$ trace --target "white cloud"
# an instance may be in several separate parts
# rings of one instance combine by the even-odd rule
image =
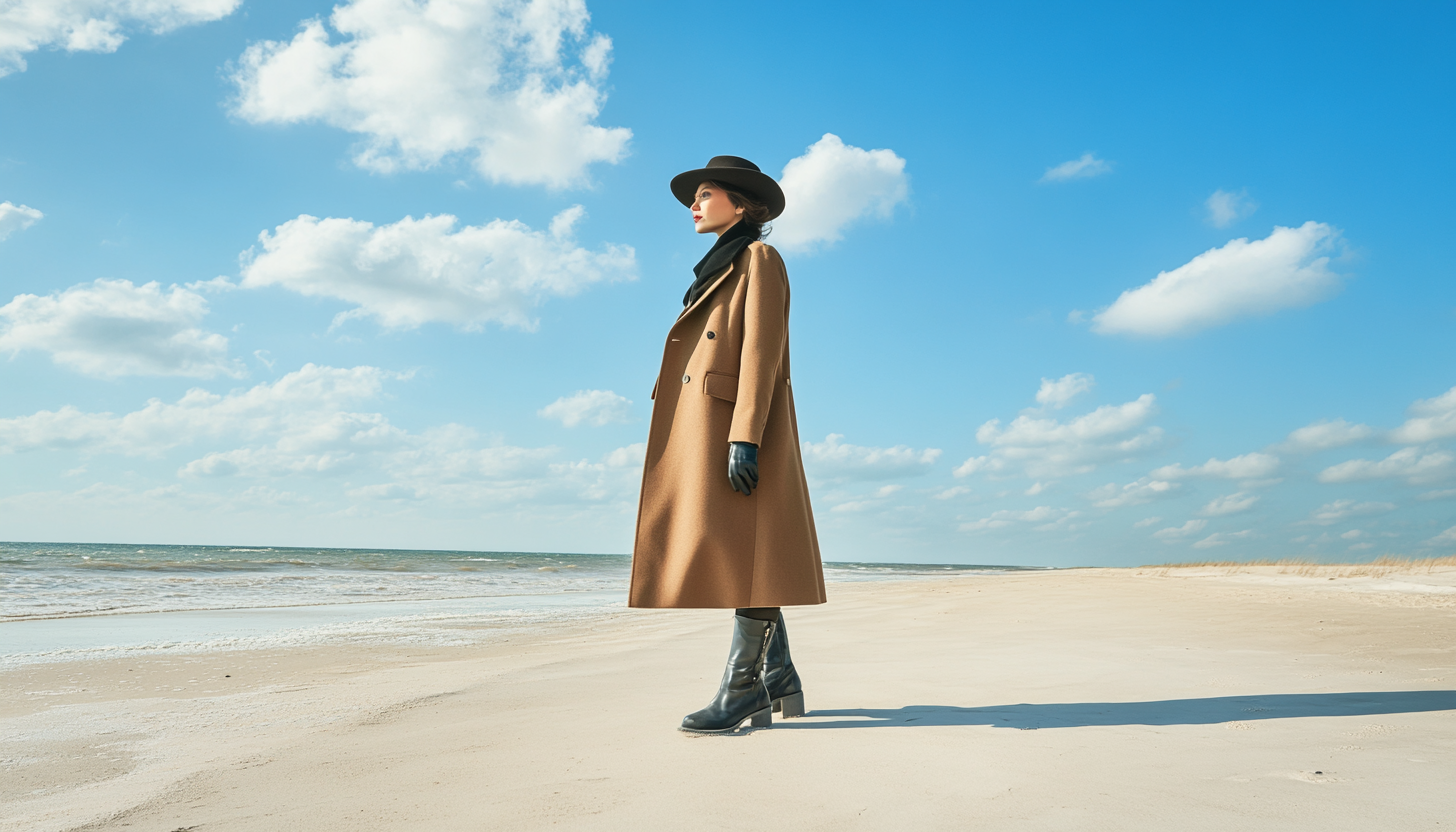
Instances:
[[[1434,440],[1456,436],[1456,386],[1441,395],[1430,399],[1418,400],[1408,408],[1413,417],[1390,433],[1391,440],[1401,443],[1422,443]]]
[[[959,529],[963,531],[976,531],[1001,528],[1017,523],[1037,523],[1036,530],[1046,531],[1078,515],[1079,513],[1049,506],[1039,506],[1025,511],[1007,510],[999,510],[980,520],[960,524]]]
[[[365,169],[382,172],[436,167],[454,156],[467,159],[482,176],[494,182],[565,187],[585,182],[591,163],[619,161],[626,154],[631,130],[596,125],[603,102],[612,41],[587,29],[590,18],[584,0],[355,0],[334,7],[328,23],[340,37],[336,43],[320,19],[305,20],[293,40],[256,42],[243,53],[233,79],[239,90],[234,112],[252,123],[322,122],[364,137],[353,161]]]
[[[1210,548],[1225,545],[1235,540],[1245,539],[1253,536],[1253,530],[1243,530],[1238,532],[1220,533],[1214,533],[1205,538],[1194,543],[1192,547],[1197,549]]]
[[[1040,388],[1035,396],[1037,403],[1056,409],[1062,409],[1075,397],[1092,389],[1095,385],[1094,377],[1090,374],[1073,373],[1056,380],[1042,378]]]
[[[246,439],[267,436],[287,436],[295,448],[307,443],[310,437],[338,435],[343,425],[336,417],[361,417],[353,420],[380,437],[382,423],[371,414],[339,413],[348,404],[380,395],[385,381],[405,376],[368,366],[340,369],[309,364],[274,381],[220,396],[196,387],[171,404],[153,398],[141,409],[118,417],[110,413],[87,413],[70,406],[16,418],[0,419],[0,452],[74,448],[96,453],[150,455],[199,441],[227,437]]]
[[[1375,479],[1402,478],[1413,484],[1423,484],[1441,480],[1456,472],[1456,456],[1440,449],[1430,448],[1408,447],[1397,451],[1382,460],[1376,461],[1361,459],[1350,460],[1324,469],[1318,476],[1319,482],[1338,483]]]
[[[1367,439],[1375,435],[1376,431],[1365,424],[1352,424],[1341,419],[1330,421],[1320,421],[1292,431],[1285,442],[1280,445],[1282,449],[1295,452],[1305,452],[1325,450],[1353,444]]]
[[[1133,524],[1133,528],[1144,528],[1155,524],[1162,519],[1160,516],[1153,516],[1138,521]]]
[[[1368,536],[1368,533],[1358,529],[1354,529],[1345,532],[1340,535],[1341,539],[1354,540]]]
[[[1144,427],[1145,422],[1156,412],[1155,396],[1146,393],[1134,401],[1119,405],[1107,405],[1065,422],[1023,413],[1002,429],[1000,419],[989,420],[976,431],[978,442],[992,447],[990,454],[970,458],[955,469],[954,476],[963,477],[976,473],[1005,474],[1019,468],[1032,478],[1056,477],[1089,472],[1100,462],[1134,458],[1158,446],[1162,438],[1162,430],[1155,426]]]
[[[175,285],[165,292],[156,281],[135,287],[130,281],[100,279],[90,284],[81,284],[47,296],[20,294],[0,309],[0,351],[40,350],[50,353],[56,363],[92,376],[169,375],[208,378],[221,374],[239,377],[244,374],[241,363],[227,358],[228,341],[224,336],[204,331],[198,325],[209,309],[203,296]]]
[[[1086,496],[1093,500],[1096,507],[1109,509],[1144,504],[1156,499],[1171,495],[1181,485],[1163,480],[1151,479],[1145,477],[1119,488],[1112,482],[1093,490]]]
[[[1047,169],[1039,182],[1056,182],[1095,177],[1111,172],[1111,163],[1096,157],[1094,153],[1087,152],[1077,159],[1067,161]]]
[[[1237,492],[1232,494],[1220,496],[1212,500],[1201,509],[1200,513],[1206,516],[1221,516],[1238,513],[1251,509],[1260,499],[1257,495],[1253,495],[1242,492]]]
[[[866,217],[889,219],[895,206],[908,199],[908,179],[904,171],[906,161],[888,149],[867,150],[844,144],[838,136],[827,133],[802,155],[789,161],[782,173],[780,183],[786,198],[786,211],[774,224],[772,242],[785,250],[806,250],[840,241],[844,230],[857,220]]]
[[[841,513],[863,513],[884,506],[886,498],[903,489],[903,484],[889,484],[876,489],[873,495],[868,498],[837,503],[830,508],[830,512]]]
[[[1123,292],[1113,304],[1093,318],[1093,330],[1103,334],[1126,334],[1156,337],[1182,335],[1228,323],[1236,318],[1270,314],[1282,309],[1307,306],[1333,295],[1340,287],[1340,276],[1328,270],[1329,255],[1340,240],[1338,231],[1323,223],[1309,222],[1298,228],[1276,227],[1269,237],[1251,242],[1243,237],[1206,252],[1170,272],[1161,272],[1148,284]]]
[[[1257,203],[1249,198],[1246,190],[1231,192],[1218,189],[1205,202],[1208,223],[1218,228],[1224,228],[1239,220],[1252,215],[1258,207]]]
[[[0,241],[4,240],[16,231],[26,229],[44,217],[43,212],[25,205],[18,205],[5,201],[0,203]],[[0,19],[4,13],[0,11]]]
[[[597,460],[562,460],[557,448],[518,447],[496,442],[482,443],[474,429],[449,423],[416,434],[391,424],[384,414],[355,409],[362,403],[383,396],[385,382],[407,380],[410,376],[366,366],[344,369],[308,365],[277,380],[221,395],[195,388],[173,403],[151,400],[143,408],[123,415],[81,412],[73,406],[0,421],[0,453],[69,448],[92,454],[158,456],[174,449],[206,443],[214,447],[181,465],[176,474],[184,480],[236,480],[276,478],[329,482],[355,500],[424,500],[461,505],[471,511],[517,504],[552,505],[609,504],[625,511],[635,497],[645,445],[633,445],[611,451]]]
[[[1254,479],[1267,477],[1279,469],[1280,461],[1277,456],[1255,452],[1223,460],[1211,458],[1205,463],[1185,469],[1179,464],[1160,467],[1149,475],[1156,479],[1176,479],[1192,477],[1206,477],[1230,479]]]
[[[1323,505],[1311,513],[1310,519],[1303,522],[1318,525],[1331,525],[1351,517],[1372,515],[1392,511],[1397,507],[1393,503],[1372,501],[1360,502],[1350,499],[1342,499]]]
[[[943,490],[933,495],[933,498],[939,500],[948,500],[964,494],[970,493],[971,489],[965,486],[955,486]]]
[[[531,330],[537,325],[530,312],[548,297],[572,296],[596,282],[635,279],[635,254],[632,247],[609,245],[594,253],[575,244],[571,229],[584,213],[578,205],[556,215],[548,232],[534,231],[518,221],[496,220],[484,226],[467,226],[456,230],[456,217],[445,215],[410,218],[380,228],[361,220],[301,216],[260,235],[261,253],[251,249],[245,256],[242,287],[255,288],[277,285],[308,296],[337,298],[357,307],[336,317],[336,325],[349,318],[371,316],[388,328],[412,328],[435,320],[471,330],[489,322]]]
[[[189,24],[217,20],[230,14],[242,0],[13,0],[0,5],[0,77],[27,69],[25,54],[44,48],[62,48],[70,52],[78,51],[108,53],[116,51],[125,40],[129,30],[142,29],[161,34]]]
[[[538,415],[561,422],[565,427],[573,427],[584,422],[588,424],[597,426],[630,421],[631,401],[609,390],[586,390],[577,392],[571,396],[560,398],[538,411]]]
[[[923,474],[930,469],[942,453],[940,449],[931,448],[916,450],[904,445],[885,448],[842,443],[843,434],[829,434],[822,443],[802,442],[802,450],[807,472],[814,477],[829,480],[874,480]]]
[[[1159,530],[1153,534],[1154,538],[1165,541],[1173,541],[1191,536],[1203,530],[1207,524],[1207,520],[1197,519],[1187,521],[1182,527],[1170,527]]]
[[[1452,526],[1434,537],[1425,542],[1429,545],[1449,545],[1456,544],[1456,526]]]

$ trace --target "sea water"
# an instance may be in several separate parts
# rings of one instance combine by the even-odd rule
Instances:
[[[138,652],[258,648],[344,642],[469,643],[498,628],[601,613],[624,607],[631,568],[629,556],[501,552],[92,544],[0,543],[0,666]],[[936,574],[997,572],[1015,567],[846,563],[825,565],[827,581],[911,579]]]

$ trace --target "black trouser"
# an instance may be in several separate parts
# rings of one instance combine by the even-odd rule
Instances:
[[[776,621],[780,613],[780,607],[757,607],[753,608],[740,608],[736,609],[736,615],[763,621]]]

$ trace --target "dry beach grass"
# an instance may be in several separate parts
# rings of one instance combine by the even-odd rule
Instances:
[[[481,647],[435,648],[376,645],[188,655],[33,666],[0,674],[0,830],[47,830],[708,829],[767,826],[801,829],[1146,830],[1441,829],[1451,822],[1456,743],[1456,565],[1444,563],[1327,566],[1217,564],[950,576],[912,581],[833,585],[830,605],[789,612],[796,654],[806,680],[809,716],[729,738],[692,738],[673,730],[682,714],[703,704],[717,682],[728,632],[721,611],[622,612],[525,631],[505,631]]]

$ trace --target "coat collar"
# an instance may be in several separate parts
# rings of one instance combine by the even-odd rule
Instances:
[[[684,308],[688,307],[704,292],[716,273],[735,259],[739,252],[757,237],[757,226],[752,226],[745,220],[739,220],[719,237],[710,249],[693,269],[695,280],[684,295]]]
[[[734,262],[729,262],[724,272],[713,280],[698,298],[681,312],[676,321],[681,321],[692,311],[702,304],[724,281],[732,273]],[[748,246],[744,245],[743,251],[747,250]]]

